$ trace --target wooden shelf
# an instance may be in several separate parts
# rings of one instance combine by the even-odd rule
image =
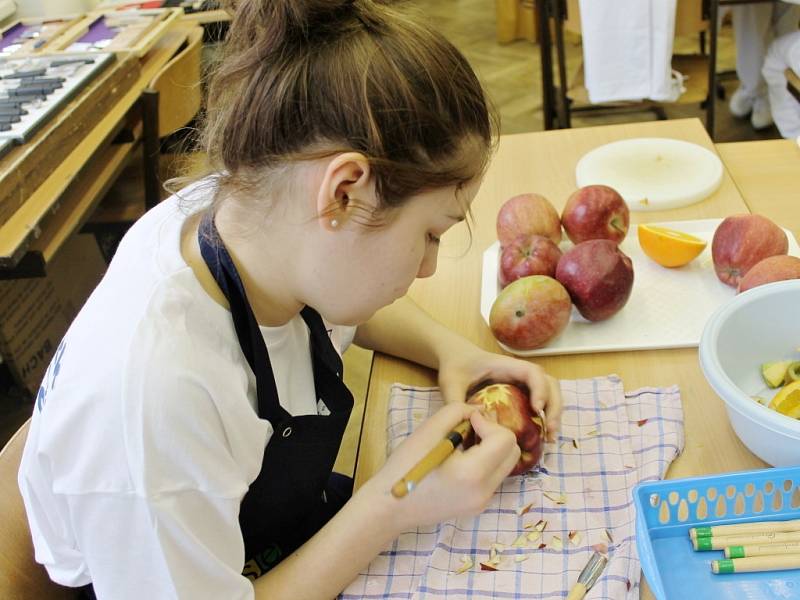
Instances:
[[[45,264],[50,261],[67,238],[77,231],[100,202],[117,177],[125,167],[126,161],[138,144],[133,142],[106,146],[98,150],[98,155],[76,179],[67,191],[62,196],[59,207],[42,228],[40,237],[32,244],[28,252],[40,254]]]
[[[163,8],[161,9],[143,9],[136,12],[144,16],[152,16],[153,20],[127,44],[127,42],[117,45],[112,42],[104,51],[129,51],[140,58],[144,57],[161,37],[184,12],[178,8]],[[76,24],[54,41],[52,49],[66,51],[74,43],[81,39],[89,30],[93,24],[103,17],[111,19],[122,16],[125,11],[109,10],[97,10],[88,13],[83,20]],[[117,37],[124,36],[121,32]]]
[[[202,25],[213,23],[231,22],[232,18],[231,14],[227,11],[223,9],[217,9],[219,10],[201,11],[183,14],[180,18],[182,22],[187,22]]]
[[[99,203],[124,167],[127,159],[139,143],[138,141],[121,144],[105,144],[99,148],[93,160],[78,175],[62,195],[52,213],[37,231],[37,236],[14,269],[0,270],[0,279],[10,279],[45,276],[46,267],[69,237],[79,229]]]
[[[0,268],[13,269],[22,258],[36,238],[40,237],[47,218],[59,204],[61,198],[93,156],[97,156],[96,151],[111,139],[125,116],[158,70],[166,63],[185,40],[190,27],[179,23],[165,34],[142,61],[140,77],[110,111],[62,162],[56,166],[47,180],[34,191],[0,229]]]

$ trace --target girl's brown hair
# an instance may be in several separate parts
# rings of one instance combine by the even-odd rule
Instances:
[[[459,51],[431,26],[411,17],[396,8],[369,0],[241,0],[230,3],[234,14],[221,60],[210,82],[207,117],[202,139],[212,167],[220,174],[220,188],[254,183],[290,162],[317,158],[341,151],[361,151],[370,163],[382,207],[394,207],[421,190],[466,183],[485,169],[496,129],[495,119],[474,72]],[[480,152],[467,152],[477,144]]]

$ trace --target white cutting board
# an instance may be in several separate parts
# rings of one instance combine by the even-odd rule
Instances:
[[[708,242],[702,254],[687,265],[677,268],[662,267],[645,255],[639,246],[636,226],[632,226],[626,238],[620,245],[623,252],[631,258],[634,270],[634,285],[628,302],[617,314],[605,321],[591,322],[584,319],[573,306],[570,322],[561,334],[544,347],[528,351],[517,351],[500,344],[508,352],[522,356],[537,356],[597,352],[690,347],[697,347],[707,318],[723,303],[736,295],[736,290],[719,281],[714,271],[711,255],[711,242],[713,234],[722,219],[708,219],[658,223],[654,224],[689,233]],[[481,294],[481,314],[488,325],[491,307],[500,289],[497,279],[499,259],[499,241],[484,251]],[[791,232],[785,230],[789,241],[789,255],[800,256],[800,248]],[[571,241],[559,245],[563,252],[572,246]]]
[[[623,196],[631,211],[647,211],[672,209],[696,203],[708,197],[720,186],[723,176],[723,166],[716,154],[697,144],[669,138],[635,138],[606,144],[590,151],[579,160],[576,167],[576,182],[579,187],[594,184],[605,184],[615,189]]]

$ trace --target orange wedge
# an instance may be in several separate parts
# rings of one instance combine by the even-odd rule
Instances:
[[[679,267],[687,264],[702,253],[707,244],[704,240],[680,231],[658,226],[638,224],[638,237],[640,246],[646,255],[664,267]]]
[[[782,414],[795,418],[800,418],[800,381],[796,381],[782,388],[770,402],[769,407]]]

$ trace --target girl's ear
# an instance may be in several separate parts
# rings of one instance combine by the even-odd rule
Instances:
[[[322,221],[323,227],[330,230],[338,229],[350,218],[354,210],[362,210],[372,211],[379,208],[369,162],[363,154],[356,152],[347,152],[335,156],[325,169],[317,200],[317,212]]]

